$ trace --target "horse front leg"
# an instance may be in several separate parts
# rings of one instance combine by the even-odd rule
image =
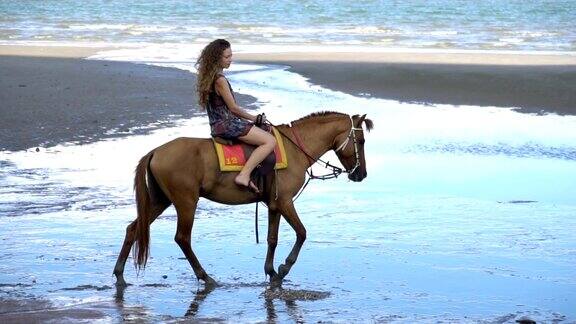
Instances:
[[[279,266],[277,278],[276,282],[281,282],[288,273],[296,261],[300,251],[303,244],[306,239],[306,230],[303,224],[302,224],[294,207],[292,200],[289,200],[280,205],[280,211],[282,215],[296,233],[296,241],[291,251],[285,261],[285,263]]]
[[[268,233],[267,240],[268,246],[266,258],[264,268],[266,275],[270,277],[270,281],[273,282],[277,279],[277,273],[274,268],[274,256],[278,241],[278,235],[280,220],[280,214],[277,209],[269,208],[268,217]]]

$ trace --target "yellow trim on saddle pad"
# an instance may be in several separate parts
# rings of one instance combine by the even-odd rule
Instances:
[[[243,155],[243,151],[241,148],[233,151],[242,152],[242,156],[226,156],[225,150],[230,151],[224,147],[224,145],[217,142],[213,139],[213,143],[214,143],[219,162],[220,170],[223,171],[240,171],[243,167],[246,159]],[[273,132],[277,142],[277,144],[274,150],[276,155],[276,162],[275,169],[284,169],[288,167],[288,163],[282,137],[275,127],[272,127]]]

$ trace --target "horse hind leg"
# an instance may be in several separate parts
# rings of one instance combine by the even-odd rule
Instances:
[[[131,249],[133,245],[136,238],[136,227],[137,221],[135,220],[128,225],[126,229],[126,233],[123,245],[122,246],[121,252],[120,252],[113,272],[117,280],[116,285],[121,287],[125,287],[128,285],[125,281],[123,276],[125,265]],[[168,202],[161,202],[163,203],[158,203],[152,206],[152,212],[150,220],[150,224],[171,204]]]
[[[276,247],[277,247],[280,218],[280,213],[276,209],[269,205],[268,222],[268,231],[267,242],[268,246],[264,268],[266,275],[270,277],[270,281],[273,282],[277,279],[277,274],[274,268],[274,258]]]
[[[177,229],[175,237],[175,241],[179,246],[190,264],[198,280],[204,281],[206,287],[214,287],[218,285],[216,281],[208,275],[200,263],[192,249],[191,244],[191,236],[195,213],[199,197],[197,194],[192,196],[190,195],[174,203],[177,213]]]

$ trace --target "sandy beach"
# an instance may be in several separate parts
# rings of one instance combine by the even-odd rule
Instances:
[[[291,70],[308,78],[312,83],[350,94],[417,103],[509,107],[515,107],[519,112],[540,114],[553,113],[564,115],[576,115],[576,56],[564,55],[448,53],[430,52],[431,53],[387,52],[383,53],[286,53],[260,54],[236,54],[236,60],[244,63],[276,64],[289,65]]]

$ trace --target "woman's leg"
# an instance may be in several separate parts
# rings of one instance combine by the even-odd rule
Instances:
[[[246,135],[240,137],[237,139],[249,144],[258,146],[253,152],[245,164],[245,165],[235,179],[235,182],[240,185],[249,186],[256,191],[259,189],[250,181],[250,175],[256,166],[261,162],[273,151],[276,144],[275,138],[269,133],[255,126],[253,126]]]

